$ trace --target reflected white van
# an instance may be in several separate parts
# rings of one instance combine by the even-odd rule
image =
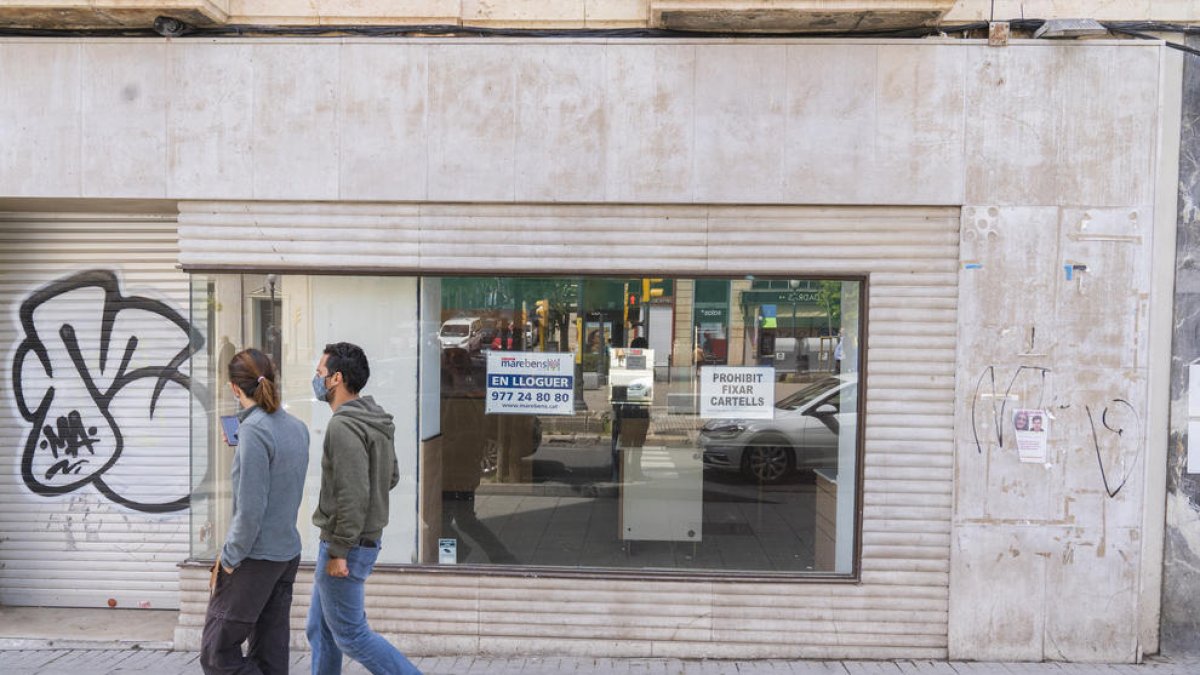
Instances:
[[[482,339],[482,320],[477,317],[462,317],[448,320],[443,323],[439,332],[439,339],[442,349],[460,348],[472,352],[480,350]]]

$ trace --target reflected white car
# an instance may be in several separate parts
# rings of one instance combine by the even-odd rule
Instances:
[[[438,336],[442,349],[462,349],[468,352],[480,351],[483,329],[482,320],[476,317],[463,317],[445,321],[441,327]]]
[[[716,419],[706,422],[699,433],[705,467],[739,473],[750,481],[766,484],[781,482],[798,469],[833,468],[838,466],[838,437],[840,429],[854,430],[856,422],[857,379],[855,375],[839,375],[823,378],[776,402],[773,419]],[[842,401],[853,401],[843,412]]]

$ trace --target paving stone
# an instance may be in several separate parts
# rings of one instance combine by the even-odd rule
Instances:
[[[950,663],[945,662],[923,661],[897,661],[896,665],[901,672],[906,674],[937,675],[955,675],[956,671]]]
[[[892,662],[846,662],[844,665],[845,669],[849,675],[900,675],[902,672],[896,663]]]
[[[636,658],[620,659],[566,657],[465,657],[445,656],[413,659],[426,675],[764,675],[788,674],[793,675],[1195,675],[1200,672],[1200,660],[1151,659],[1146,665],[1117,664],[1003,663],[916,661],[794,661],[774,660],[740,661]],[[4,675],[201,675],[197,653],[136,650],[0,650],[0,672]],[[309,655],[303,652],[293,655],[291,675],[309,675],[311,667]],[[342,671],[347,675],[361,675],[368,672],[357,663],[348,662]]]
[[[31,669],[42,668],[56,659],[61,658],[65,653],[61,651],[20,650],[0,651],[0,672],[8,673],[20,669]]]

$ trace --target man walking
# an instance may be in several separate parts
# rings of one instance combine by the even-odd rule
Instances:
[[[388,494],[400,478],[394,447],[394,419],[369,396],[358,395],[369,379],[369,363],[361,347],[345,342],[326,345],[313,380],[314,395],[332,406],[334,414],[327,427],[323,450],[320,498],[312,521],[322,531],[306,633],[312,649],[312,671],[314,675],[339,675],[344,653],[363,665],[375,675],[420,675],[418,670],[399,650],[369,628],[364,609],[364,585],[378,557],[383,530],[388,521]]]

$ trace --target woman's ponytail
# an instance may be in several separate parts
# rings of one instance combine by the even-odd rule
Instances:
[[[228,365],[229,380],[238,387],[261,408],[268,414],[273,413],[280,408],[280,399],[274,366],[269,357],[257,349],[250,348],[242,351],[235,355]]]
[[[266,412],[271,414],[280,408],[280,399],[274,381],[263,376],[253,396],[254,401]]]

